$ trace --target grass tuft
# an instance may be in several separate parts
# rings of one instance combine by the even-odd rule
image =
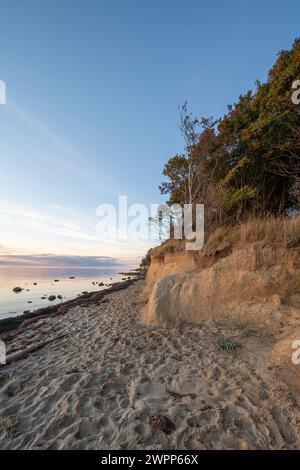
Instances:
[[[242,347],[241,343],[238,342],[232,338],[226,337],[225,335],[221,334],[217,339],[217,345],[219,349],[222,353],[232,354]]]

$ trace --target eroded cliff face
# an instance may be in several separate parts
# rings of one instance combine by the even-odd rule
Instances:
[[[223,258],[215,259],[191,255],[191,253],[169,254],[162,258],[152,259],[146,280],[144,295],[148,300],[144,314],[144,320],[148,322],[170,323],[180,321],[204,322],[204,321],[220,319],[250,324],[268,334],[282,334],[289,331],[300,324],[300,248],[287,249],[278,243],[266,244],[260,242],[234,249],[230,254]]]
[[[257,357],[257,364],[273,364],[282,380],[294,390],[300,391],[300,365],[295,365],[292,360],[294,340],[300,341],[300,246],[288,249],[281,244],[257,242],[230,250],[226,247],[218,252],[218,256],[205,256],[182,252],[178,254],[168,254],[157,258],[153,257],[146,279],[146,284],[143,295],[147,302],[143,312],[143,321],[159,323],[165,326],[178,322],[194,322],[220,333],[226,331],[229,336],[238,333],[243,339],[244,351],[251,350]]]
[[[198,268],[197,259],[186,252],[174,255],[175,254],[167,254],[163,257],[152,258],[150,267],[147,273],[144,292],[142,293],[147,300],[149,298],[156,285],[157,281],[170,275],[180,274],[184,272],[186,273]]]

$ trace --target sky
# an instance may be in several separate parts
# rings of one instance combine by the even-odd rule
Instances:
[[[162,170],[168,158],[183,151],[183,143],[178,127],[178,107],[187,100],[195,115],[221,117],[226,111],[227,105],[236,101],[239,95],[254,87],[255,80],[265,81],[279,50],[290,48],[299,31],[300,4],[298,0],[234,0],[209,2],[200,0],[88,0],[0,0],[1,27],[0,32],[0,79],[6,83],[6,104],[0,106],[0,256],[39,255],[110,257],[125,260],[140,259],[152,243],[144,241],[128,240],[99,240],[96,235],[98,205],[104,203],[117,205],[119,195],[127,195],[129,204],[142,203],[147,205],[164,202],[157,188],[163,179]]]

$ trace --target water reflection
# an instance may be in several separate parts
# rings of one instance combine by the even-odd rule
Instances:
[[[85,291],[89,292],[103,289],[108,284],[119,281],[125,276],[118,271],[132,269],[132,267],[119,267],[89,268],[81,268],[77,269],[71,268],[24,268],[0,267],[0,319],[10,316],[20,315],[25,311],[32,310],[65,301],[73,298]],[[22,291],[19,293],[12,292],[14,287],[21,287]],[[47,298],[51,296],[56,296],[55,301],[51,302]],[[99,286],[98,283],[104,283],[104,286]],[[62,299],[57,299],[58,295]]]

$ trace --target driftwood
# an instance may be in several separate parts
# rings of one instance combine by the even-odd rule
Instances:
[[[39,309],[33,312],[27,313],[19,316],[6,318],[0,321],[0,338],[3,340],[9,339],[11,331],[22,327],[22,322],[35,318],[39,319],[51,315],[62,315],[75,306],[83,306],[83,307],[103,301],[104,297],[114,292],[125,289],[135,282],[141,279],[144,279],[145,275],[143,274],[139,274],[133,279],[122,282],[115,283],[106,289],[100,291],[96,291],[84,294],[74,299],[55,305]]]
[[[50,316],[62,315],[66,313],[72,308],[76,306],[88,306],[92,304],[98,305],[107,301],[110,300],[105,298],[108,294],[125,289],[138,280],[143,279],[145,275],[141,274],[134,279],[113,284],[108,288],[101,291],[96,291],[84,294],[75,299],[70,300],[57,305],[47,307],[17,317],[9,318],[0,321],[0,334],[1,332],[1,326],[4,331],[0,336],[1,340],[9,340],[17,334],[22,332],[27,326],[32,326],[35,322]],[[8,364],[24,359],[30,354],[37,351],[58,340],[68,336],[68,334],[64,334],[49,340],[34,344],[23,350],[12,353],[6,356],[6,363],[1,366],[3,367]]]
[[[37,351],[50,344],[58,340],[68,336],[67,334],[64,334],[43,342],[38,343],[29,347],[22,351],[15,352],[11,354],[6,357],[6,364],[2,365],[4,366],[7,364],[21,360],[25,358],[30,354]]]

